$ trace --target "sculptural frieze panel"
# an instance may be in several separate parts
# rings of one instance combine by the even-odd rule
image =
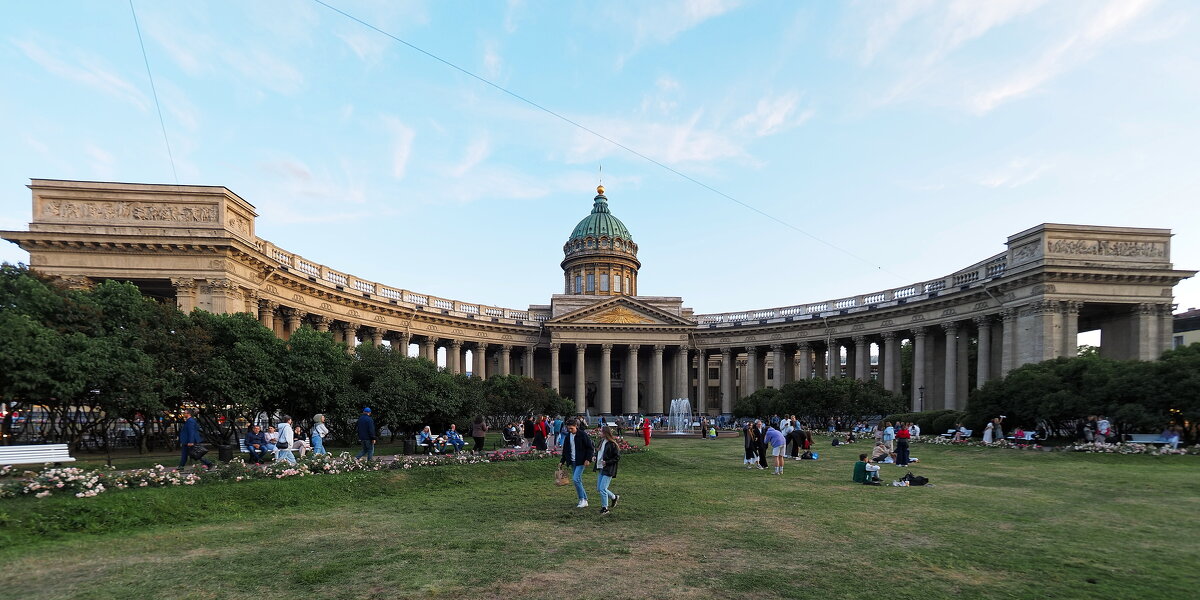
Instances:
[[[1165,243],[1106,240],[1048,239],[1046,243],[1046,252],[1050,254],[1144,258],[1166,258],[1166,247]]]
[[[214,204],[181,205],[168,203],[146,202],[67,200],[50,199],[43,202],[39,216],[44,219],[57,220],[72,220],[76,219],[110,221],[146,222],[216,223],[218,216],[218,206]]]
[[[590,322],[608,324],[636,324],[653,323],[654,321],[640,314],[622,306],[618,306],[580,322]]]
[[[1013,260],[1014,264],[1019,264],[1033,260],[1041,256],[1041,247],[1040,240],[1035,240],[1031,242],[1020,246],[1013,250]]]

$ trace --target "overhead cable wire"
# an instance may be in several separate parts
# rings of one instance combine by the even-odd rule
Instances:
[[[694,184],[826,246],[900,279],[904,278],[846,249],[827,241],[784,220],[732,196],[672,167],[554,110],[532,100],[409,42],[377,26],[361,19],[322,0],[312,1],[324,7],[444,65],[560,120],[605,141]]]
[[[159,99],[157,95],[156,88],[144,44],[134,5],[133,0],[129,0],[129,4],[139,43],[143,57],[161,129],[175,183],[178,185],[179,181],[173,156],[167,133]]]

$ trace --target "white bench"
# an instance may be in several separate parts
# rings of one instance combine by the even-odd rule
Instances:
[[[1131,443],[1148,444],[1173,444],[1173,442],[1163,439],[1160,434],[1125,434],[1126,441]]]
[[[952,438],[957,431],[957,429],[949,429],[946,433],[940,434],[941,437],[948,438]],[[962,439],[966,439],[971,437],[973,430],[965,429],[962,435]]]
[[[0,465],[35,464],[73,462],[77,460],[69,455],[69,446],[65,444],[47,444],[43,445],[5,446],[0,446]]]

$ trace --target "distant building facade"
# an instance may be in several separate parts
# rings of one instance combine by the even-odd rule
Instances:
[[[1172,348],[1177,348],[1200,342],[1200,310],[1193,308],[1189,308],[1188,310],[1174,315],[1173,324],[1173,333]]]
[[[886,389],[908,394],[915,409],[964,408],[968,391],[1021,365],[1074,354],[1079,331],[1101,331],[1100,354],[1119,359],[1153,360],[1176,341],[1178,321],[1173,318],[1173,286],[1196,272],[1175,269],[1170,260],[1171,231],[1159,229],[1042,224],[1008,237],[1006,250],[948,275],[906,286],[830,300],[713,314],[696,314],[678,297],[638,296],[638,247],[626,226],[611,211],[603,188],[598,188],[591,210],[572,231],[563,248],[563,293],[551,295],[549,303],[515,309],[455,300],[361,279],[278,247],[256,235],[254,207],[225,187],[128,184],[33,179],[33,215],[28,231],[0,231],[0,236],[29,251],[31,267],[78,287],[106,279],[130,280],[147,294],[174,301],[183,310],[202,309],[218,313],[249,312],[284,339],[305,324],[331,334],[351,350],[357,343],[386,344],[443,364],[451,371],[473,375],[520,374],[536,379],[574,399],[578,413],[665,413],[672,398],[689,398],[696,409],[713,414],[730,414],[734,401],[764,387],[777,387],[803,377],[849,377],[878,380]],[[909,378],[901,377],[901,344],[912,346],[913,364]]]

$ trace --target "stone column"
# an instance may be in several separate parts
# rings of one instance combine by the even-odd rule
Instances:
[[[1160,336],[1159,344],[1156,350],[1156,358],[1164,352],[1173,348],[1174,342],[1174,308],[1172,304],[1162,304],[1158,306],[1159,310],[1159,323],[1158,325]],[[1075,324],[1077,329],[1077,318]]]
[[[925,384],[925,355],[926,351],[925,344],[926,329],[922,327],[912,328],[913,336],[913,380],[911,390],[911,402],[913,411],[920,411],[925,409],[921,394]]]
[[[636,344],[630,344],[628,348],[625,371],[624,392],[624,412],[628,413],[642,410],[639,404],[638,383],[638,353],[640,349],[640,345]]]
[[[777,389],[781,388],[785,383],[786,364],[785,353],[782,344],[771,344],[773,366],[774,372],[773,387]]]
[[[663,412],[664,403],[663,396],[664,392],[663,369],[663,357],[665,349],[664,345],[659,344],[653,347],[653,353],[651,363],[651,379],[649,387],[649,397],[647,405],[647,413],[656,413]]]
[[[746,386],[745,395],[751,395],[759,389],[758,383],[759,377],[757,346],[746,346],[747,359],[746,374]]]
[[[436,356],[438,337],[427,337],[424,343],[424,358],[425,358],[436,365],[437,361],[437,354]]]
[[[957,339],[957,322],[942,323],[945,336],[944,393],[944,402],[943,407],[948,410],[957,410],[957,372],[958,362]]]
[[[451,341],[447,351],[447,367],[452,374],[459,374],[463,372],[461,360],[462,342],[456,339]]]
[[[812,374],[812,350],[809,342],[802,342],[798,344],[797,354],[799,359],[799,371],[796,375],[797,380],[810,378]]]
[[[831,380],[840,376],[841,364],[841,350],[840,343],[836,340],[832,340],[827,344],[826,359],[827,363],[826,368],[825,378]]]
[[[322,315],[313,316],[313,321],[315,329],[320,332],[329,332],[333,320],[329,317]]]
[[[383,344],[384,331],[379,327],[372,327],[371,330],[371,334],[372,344],[376,347],[381,347]]]
[[[257,318],[258,311],[259,295],[257,291],[249,290],[245,290],[243,294],[244,306],[243,312],[250,314]]]
[[[869,378],[869,347],[867,344],[865,336],[860,335],[853,338],[855,346],[855,377],[860,381],[867,381]]]
[[[1078,316],[1083,303],[1076,301],[1066,301],[1062,303],[1062,327],[1063,339],[1061,343],[1062,355],[1069,358],[1078,356]]]
[[[484,342],[476,342],[474,347],[473,362],[473,375],[481,379],[486,379],[488,367],[487,362],[487,350],[488,344]]]
[[[611,352],[614,344],[601,344],[601,356],[597,398],[597,412],[603,415],[611,415]]]
[[[897,350],[896,333],[888,331],[882,333],[883,344],[881,349],[883,370],[881,375],[884,388],[889,391],[898,392],[896,384],[898,378],[897,373],[898,361],[896,360]]]
[[[535,346],[526,346],[523,351],[523,373],[525,377],[536,380],[534,370]]]
[[[1018,309],[1014,308],[1008,308],[1001,311],[1002,323],[1001,378],[1017,366],[1016,343],[1016,332],[1018,321]]]
[[[511,374],[511,352],[512,346],[509,344],[504,344],[501,346],[500,361],[500,375],[507,376]]]
[[[410,334],[403,332],[399,332],[394,335],[393,340],[393,350],[400,352],[401,356],[408,357],[410,338]]]
[[[707,360],[707,350],[699,347],[696,359],[697,365],[696,402],[696,411],[707,414],[708,371]]]
[[[177,306],[181,312],[190,313],[197,305],[197,297],[198,285],[195,279],[191,278],[171,278],[170,281],[175,291]],[[267,326],[269,330],[272,326]]]
[[[991,352],[991,318],[987,316],[978,316],[973,319],[977,327],[977,350],[976,389],[982,388],[988,380],[990,376]]]
[[[673,398],[690,398],[688,370],[689,364],[689,349],[685,346],[679,346],[675,359],[675,382]]]
[[[550,380],[550,387],[556,392],[560,392],[560,344],[553,342],[550,346],[551,360],[550,367],[551,371]]]
[[[274,331],[274,311],[279,307],[278,303],[268,300],[264,300],[259,302],[259,319],[261,324],[268,329]]]
[[[285,334],[283,339],[289,339],[299,328],[302,320],[305,315],[304,311],[295,308],[287,307],[281,310],[285,320]]]
[[[586,412],[586,380],[585,357],[586,345],[576,343],[576,350],[575,375],[575,394],[576,412],[581,415]]]
[[[352,323],[346,323],[343,328],[344,332],[344,339],[347,346],[347,351],[349,354],[353,354],[356,346],[356,341],[359,325]]]
[[[731,348],[720,348],[721,360],[720,376],[721,398],[721,414],[728,415],[732,413],[733,399],[733,360]]]

